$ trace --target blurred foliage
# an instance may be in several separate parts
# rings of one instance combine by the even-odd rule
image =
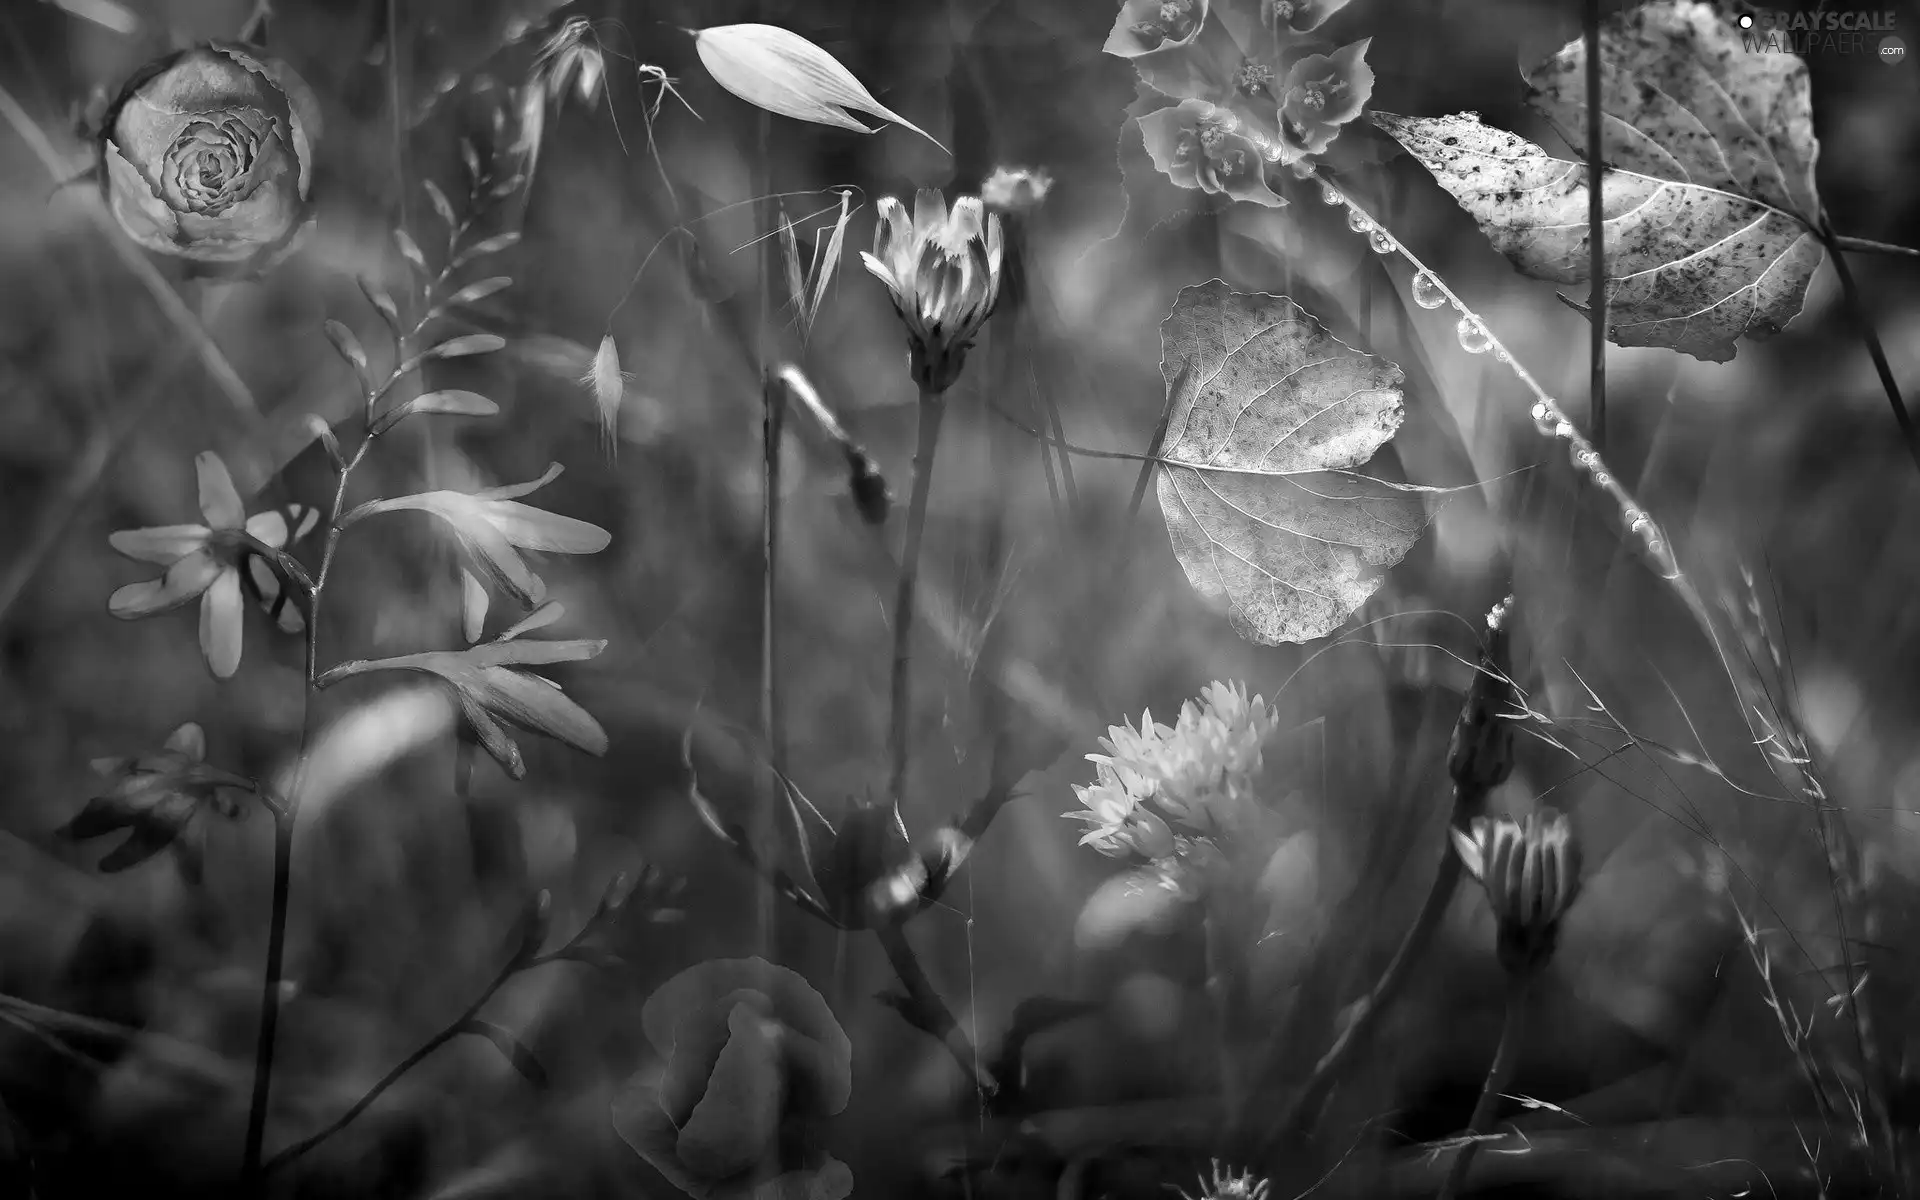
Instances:
[[[1101,50],[1114,8],[1075,0],[608,0],[561,9],[543,0],[278,0],[268,38],[321,98],[314,237],[261,282],[172,281],[252,394],[236,404],[86,216],[91,189],[63,192],[19,137],[3,137],[0,459],[0,863],[0,1166],[47,1196],[208,1194],[232,1177],[244,1126],[271,873],[271,822],[208,823],[198,887],[165,856],[104,876],[93,849],[55,836],[90,795],[89,759],[139,752],[189,720],[204,727],[209,759],[250,779],[284,774],[302,723],[300,641],[249,610],[248,656],[230,682],[208,676],[187,613],[121,624],[105,597],[138,575],[108,549],[108,532],[191,518],[195,454],[212,449],[263,503],[325,504],[329,473],[304,417],[342,420],[358,404],[352,374],[321,333],[331,318],[378,342],[356,278],[405,294],[391,229],[434,230],[424,180],[460,194],[460,152],[532,66],[540,23],[578,12],[609,50],[599,101],[550,106],[528,190],[495,219],[524,236],[492,269],[515,280],[452,325],[506,336],[502,354],[433,364],[423,386],[486,394],[499,417],[403,424],[356,475],[353,500],[533,478],[563,462],[540,504],[611,531],[605,552],[540,560],[564,638],[607,638],[606,652],[555,676],[608,734],[602,760],[527,738],[523,784],[482,760],[457,792],[454,738],[436,736],[301,815],[269,1152],[322,1127],[483,990],[528,895],[550,890],[556,930],[581,927],[616,874],[650,861],[688,878],[684,923],[635,927],[609,968],[565,962],[508,982],[488,1009],[544,1066],[543,1092],[476,1037],[446,1047],[278,1182],[297,1196],[673,1195],[609,1122],[615,1089],[656,1058],[640,1026],[644,998],[693,962],[760,955],[801,973],[852,1039],[853,1097],[829,1138],[863,1195],[964,1193],[948,1166],[987,1145],[1000,1162],[967,1182],[983,1195],[1142,1195],[1191,1183],[1216,1125],[1203,959],[1192,927],[1081,951],[1075,917],[1111,869],[1063,819],[1101,729],[1147,707],[1169,713],[1211,679],[1243,680],[1277,709],[1262,788],[1316,840],[1315,878],[1273,1002],[1281,1074],[1303,1073],[1412,919],[1446,820],[1446,749],[1489,602],[1517,593],[1516,672],[1562,747],[1523,735],[1495,812],[1547,797],[1579,822],[1589,865],[1513,1089],[1560,1106],[1507,1112],[1537,1135],[1532,1155],[1481,1155],[1527,1195],[1692,1194],[1676,1163],[1763,1159],[1778,1194],[1812,1194],[1788,1123],[1820,1127],[1732,904],[1758,927],[1818,1055],[1854,1053],[1823,974],[1846,950],[1806,806],[1777,799],[1710,648],[1527,419],[1527,397],[1498,363],[1459,352],[1450,320],[1403,303],[1406,283],[1304,185],[1283,209],[1239,205],[1145,237],[1128,230],[1115,142],[1134,72]],[[844,261],[804,345],[781,309],[772,192],[809,245],[855,191],[849,249],[867,244],[877,197],[928,185],[971,192],[998,166],[1044,167],[1055,186],[1018,227],[1019,275],[950,396],[922,574],[968,638],[919,637],[915,767],[901,817],[915,835],[952,821],[1008,770],[1023,782],[912,936],[930,976],[984,1055],[995,1052],[1030,996],[1088,1001],[1023,1037],[1026,1115],[984,1120],[953,1057],[875,997],[893,978],[880,947],[777,905],[688,805],[680,738],[695,708],[752,727],[760,704],[761,363],[793,358],[902,494],[914,435],[903,339],[883,289]],[[1860,844],[1868,1002],[1896,1015],[1912,1006],[1920,747],[1920,488],[1827,266],[1785,332],[1716,366],[1657,350],[1611,350],[1609,460],[1711,588],[1738,594],[1740,564],[1757,571],[1814,753]],[[1054,404],[1073,444],[1140,452],[1164,401],[1156,329],[1180,287],[1212,279],[1295,298],[1335,335],[1404,369],[1407,423],[1381,458],[1425,485],[1489,484],[1457,495],[1342,635],[1306,647],[1251,647],[1189,588],[1155,515],[1123,524],[1138,464],[1081,457],[1051,482],[1028,432]],[[848,498],[846,462],[795,433],[783,458],[779,662],[790,775],[816,798],[877,797],[885,777],[888,564]],[[1435,1179],[1393,1149],[1463,1127],[1500,1022],[1490,915],[1464,899],[1310,1146],[1263,1165],[1289,1196],[1345,1161],[1324,1195],[1416,1195]],[[1515,74],[1579,32],[1572,3],[1353,0],[1325,30],[1341,43],[1370,35],[1376,105],[1401,114],[1465,110],[1543,141]],[[1506,264],[1423,171],[1357,124],[1331,156],[1344,184],[1458,291],[1576,416],[1586,374],[1586,323]],[[1843,234],[1920,244],[1920,123],[1912,65],[1821,55],[1811,61],[1821,196]],[[243,0],[153,0],[125,36],[40,3],[8,6],[1,79],[76,168],[88,160],[73,114],[168,46],[239,29]],[[387,517],[344,538],[322,634],[323,664],[463,647],[458,548],[427,518]],[[707,78],[684,26],[777,23],[835,54],[883,104],[953,151],[893,125],[870,136],[758,114]],[[1853,266],[1900,380],[1920,380],[1920,278],[1909,259],[1858,257]],[[627,377],[612,455],[583,375],[609,332]],[[1910,1025],[1882,1021],[1878,1055],[1906,1125],[1915,1105]],[[314,718],[329,721],[385,693],[377,677],[321,693]],[[1583,1177],[1591,1127],[1651,1134]],[[988,684],[1007,661],[1031,684],[1006,698]]]

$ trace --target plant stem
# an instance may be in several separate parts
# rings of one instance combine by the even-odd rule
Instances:
[[[785,776],[787,768],[785,740],[779,705],[777,650],[777,605],[780,498],[781,479],[780,462],[783,430],[784,401],[781,384],[770,374],[763,377],[763,559],[761,687],[761,724],[774,770]]]
[[[260,1168],[263,1174],[271,1172],[304,1155],[348,1126],[387,1090],[440,1047],[461,1034],[468,1022],[474,1019],[505,982],[520,970],[553,961],[554,955],[537,957],[521,966],[510,965],[502,970],[491,983],[458,1018],[430,1038],[388,1072],[339,1117],[320,1131],[277,1152]]]
[[[940,1039],[973,1082],[979,1099],[984,1103],[998,1092],[998,1083],[981,1060],[975,1048],[925,973],[905,933],[903,923],[894,922],[878,925],[875,932],[905,989],[912,1022]]]
[[[1466,1135],[1469,1140],[1459,1149],[1440,1192],[1438,1200],[1452,1200],[1465,1180],[1481,1137],[1491,1124],[1498,1101],[1509,1085],[1518,1057],[1531,974],[1524,970],[1508,972],[1506,1011],[1499,1042],[1485,1082],[1472,1114]]]
[[[891,701],[889,799],[897,802],[904,796],[910,752],[909,729],[911,724],[910,655],[916,583],[936,446],[944,413],[944,393],[922,388],[919,396],[917,446],[912,467],[912,487],[893,615],[893,654],[890,691]]]
[[[1838,239],[1823,211],[1819,233],[1828,250],[1841,284],[1846,305],[1868,350],[1909,454],[1920,469],[1920,433],[1906,407],[1884,351],[1862,299]]]
[[[275,809],[275,847],[267,958],[264,974],[253,1079],[242,1171],[243,1182],[250,1191],[259,1182],[266,1119],[269,1102],[284,964],[285,934],[289,904],[294,828],[309,757],[313,701],[317,688],[318,643],[324,592],[342,531],[339,525],[351,472],[365,456],[372,441],[371,433],[363,439],[353,458],[340,467],[329,515],[326,541],[305,614],[306,632],[302,733],[296,760],[294,783],[284,798],[285,810]]]
[[[1351,1021],[1317,1062],[1308,1079],[1269,1134],[1261,1149],[1262,1158],[1279,1139],[1292,1133],[1311,1117],[1357,1049],[1367,1042],[1376,1023],[1394,999],[1431,942],[1457,890],[1462,866],[1450,845],[1443,845],[1441,860],[1423,905],[1370,992],[1360,1000]],[[1450,827],[1460,821],[1458,802]]]
[[[1590,390],[1589,435],[1597,450],[1604,447],[1606,424],[1605,383],[1605,352],[1607,340],[1607,304],[1603,194],[1600,20],[1600,0],[1585,0],[1586,161],[1588,176],[1588,220],[1590,288],[1588,312],[1590,324]]]
[[[1830,242],[1833,249],[1858,252],[1875,253],[1913,257],[1920,257],[1920,249],[1914,248],[1862,238],[1835,235]]]

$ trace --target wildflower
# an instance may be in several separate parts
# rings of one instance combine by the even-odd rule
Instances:
[[[1290,30],[1296,33],[1307,33],[1317,28],[1334,13],[1345,7],[1349,0],[1260,0],[1260,18],[1263,28],[1275,31]]]
[[[1581,858],[1569,819],[1552,807],[1542,807],[1521,823],[1505,818],[1475,817],[1469,835],[1456,829],[1450,831],[1463,865],[1485,888],[1498,925],[1498,947],[1502,964],[1510,971],[1532,970],[1545,963],[1553,952],[1560,922],[1576,898],[1581,884]]]
[[[569,89],[576,91],[583,103],[590,106],[594,103],[604,82],[604,57],[589,23],[584,17],[574,16],[567,19],[556,33],[544,43],[535,60],[534,71],[536,80],[543,80],[548,99],[558,104]]]
[[[1003,166],[997,167],[981,186],[981,199],[989,211],[1004,213],[1022,212],[1034,208],[1042,202],[1052,187],[1053,181],[1048,173],[1039,169],[1013,168]]]
[[[1085,810],[1064,814],[1092,825],[1080,841],[1114,857],[1133,853],[1149,859],[1199,852],[1199,840],[1236,829],[1254,802],[1253,779],[1262,765],[1264,743],[1275,727],[1275,715],[1260,696],[1249,697],[1244,685],[1215,682],[1203,689],[1198,701],[1188,699],[1174,725],[1157,724],[1147,712],[1137,727],[1129,723],[1111,727],[1099,744],[1104,752],[1086,756],[1096,767],[1096,782],[1074,788]],[[1179,824],[1187,834],[1176,835],[1168,821]]]
[[[120,619],[136,619],[172,610],[197,599],[201,601],[199,636],[204,656],[215,677],[231,678],[241,659],[243,631],[243,570],[246,558],[285,547],[291,533],[285,514],[271,510],[249,518],[227,470],[218,456],[208,450],[195,457],[199,499],[205,525],[190,524],[118,531],[110,535],[109,544],[122,555],[167,568],[160,579],[125,585],[109,597],[109,611]]]
[[[451,688],[471,733],[513,779],[522,779],[527,771],[518,746],[502,726],[503,722],[547,736],[590,754],[604,755],[608,745],[606,733],[595,719],[562,691],[558,684],[525,668],[595,658],[607,644],[602,640],[515,641],[511,631],[494,642],[460,651],[432,651],[376,660],[354,660],[334,666],[320,677],[319,684],[326,687],[348,677],[376,671],[412,671],[436,676]]]
[[[1278,208],[1285,203],[1264,180],[1268,148],[1248,134],[1247,127],[1231,111],[1201,100],[1188,99],[1177,105],[1147,113],[1137,118],[1147,152],[1157,168],[1176,185]]]
[[[1289,70],[1282,88],[1279,119],[1281,159],[1289,163],[1324,152],[1338,135],[1340,128],[1360,115],[1371,96],[1375,73],[1363,60],[1371,38],[1345,45],[1331,55],[1313,54],[1299,60]]]
[[[1199,1196],[1190,1195],[1183,1189],[1174,1188],[1184,1200],[1267,1200],[1270,1190],[1270,1181],[1256,1178],[1251,1171],[1235,1174],[1224,1171],[1218,1159],[1212,1161],[1212,1177],[1201,1176],[1198,1181],[1200,1190]]]
[[[226,819],[237,819],[244,811],[225,791],[258,792],[253,781],[205,763],[205,736],[200,726],[189,722],[174,730],[159,753],[136,758],[102,758],[90,764],[97,773],[112,781],[108,791],[91,799],[57,834],[75,840],[96,838],[127,828],[129,836],[97,864],[102,871],[115,872],[134,866],[171,847],[185,875],[196,882],[200,876],[200,844],[191,835],[196,818],[207,809]]]
[[[1000,216],[986,211],[979,197],[959,197],[950,213],[939,190],[920,189],[911,219],[898,198],[881,198],[873,252],[861,254],[867,269],[887,286],[894,307],[907,327],[912,376],[921,388],[933,394],[944,393],[958,378],[968,349],[999,298],[1002,252]]]
[[[556,462],[538,479],[526,483],[481,489],[471,493],[441,490],[365,503],[342,518],[341,529],[378,513],[412,510],[430,512],[451,526],[468,560],[462,570],[464,627],[469,641],[478,641],[489,598],[481,576],[504,589],[523,605],[534,608],[545,599],[545,584],[516,552],[521,549],[572,554],[596,553],[609,545],[610,533],[594,524],[520,503],[518,499],[548,484],[563,470]]]
[[[1069,812],[1062,816],[1088,822],[1091,827],[1080,839],[1079,845],[1091,845],[1101,853],[1115,858],[1135,854],[1151,860],[1164,857],[1174,851],[1174,838],[1165,820],[1140,805],[1151,792],[1151,784],[1141,775],[1096,756],[1088,756],[1097,762],[1097,779],[1093,785],[1073,785],[1075,794],[1086,810]]]
[[[1176,50],[1194,42],[1207,19],[1209,7],[1208,0],[1128,0],[1121,9],[1103,49],[1107,53],[1126,58],[1136,58],[1159,51]]]

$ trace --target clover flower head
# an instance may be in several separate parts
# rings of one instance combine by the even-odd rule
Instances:
[[[1542,807],[1520,822],[1505,818],[1475,817],[1467,833],[1452,829],[1454,845],[1467,871],[1485,888],[1498,925],[1500,958],[1509,970],[1531,969],[1545,962],[1553,952],[1560,923],[1576,898],[1581,886],[1581,854],[1569,819],[1552,807]]]
[[[259,552],[254,542],[271,550],[283,549],[292,533],[282,512],[266,511],[249,518],[223,461],[209,450],[195,457],[200,507],[205,524],[188,524],[117,531],[109,536],[109,545],[124,556],[165,567],[162,578],[122,586],[109,597],[109,612],[127,621],[159,614],[200,600],[199,641],[212,674],[223,680],[235,674],[243,651],[243,569]]]
[[[920,388],[942,393],[957,380],[973,340],[993,310],[999,295],[1003,246],[1000,217],[975,196],[960,196],[949,210],[940,191],[922,188],[917,194],[911,217],[897,197],[881,198],[873,252],[862,252],[864,266],[887,287],[892,304],[907,329],[912,375]]]
[[[1219,833],[1232,831],[1253,801],[1253,779],[1261,767],[1264,743],[1275,727],[1275,715],[1260,696],[1249,697],[1244,685],[1215,682],[1203,689],[1199,699],[1186,701],[1174,725],[1155,723],[1147,712],[1137,727],[1130,723],[1111,727],[1100,743],[1104,753],[1087,755],[1096,766],[1096,782],[1074,788],[1087,811],[1066,814],[1094,825],[1081,841],[1115,857],[1134,852],[1153,859],[1180,851]],[[1177,823],[1185,832],[1176,836],[1167,820]]]

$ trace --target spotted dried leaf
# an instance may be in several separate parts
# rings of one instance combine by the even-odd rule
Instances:
[[[1398,367],[1341,343],[1289,298],[1232,292],[1218,279],[1183,289],[1162,327],[1162,371],[1172,396],[1157,489],[1175,554],[1197,593],[1224,606],[1236,633],[1258,644],[1303,642],[1331,633],[1381,585],[1385,570],[1401,561],[1430,519],[1421,491],[1355,473],[1397,433],[1404,416]]]
[[[1780,331],[1801,309],[1808,285],[1823,256],[1813,169],[1816,156],[1806,64],[1790,53],[1749,53],[1738,28],[1705,3],[1665,0],[1613,16],[1601,29],[1602,181],[1609,338],[1618,345],[1670,347],[1708,361],[1729,361],[1741,336],[1762,340]],[[1537,278],[1568,284],[1588,282],[1588,171],[1583,163],[1556,158],[1523,137],[1482,124],[1473,114],[1411,119],[1382,113],[1372,118],[1426,166],[1519,271]],[[1529,101],[1575,145],[1582,145],[1586,111],[1584,40],[1573,40],[1531,73]]]

